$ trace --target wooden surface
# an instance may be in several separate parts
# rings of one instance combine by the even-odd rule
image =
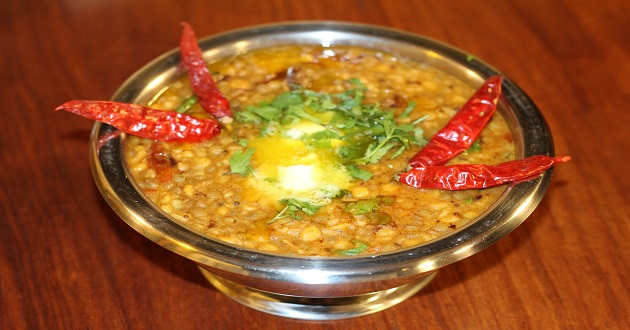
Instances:
[[[630,271],[630,165],[630,38],[630,2],[619,0],[426,1],[376,0],[274,1],[70,0],[60,1],[4,0],[0,5],[0,99],[2,103],[0,141],[0,329],[132,328],[293,329],[581,329],[629,329]],[[270,316],[237,304],[211,287],[192,263],[158,246],[131,229],[110,210],[93,183],[87,160],[90,121],[64,113],[53,113],[54,107],[70,99],[108,99],[125,78],[153,58],[177,46],[182,19],[191,22],[200,37],[258,23],[311,19],[341,20],[382,25],[420,34],[455,45],[494,65],[523,88],[542,110],[554,134],[557,154],[573,156],[572,162],[558,167],[546,197],[530,218],[506,238],[476,255],[443,269],[425,290],[394,308],[366,317],[334,322],[305,322]]]

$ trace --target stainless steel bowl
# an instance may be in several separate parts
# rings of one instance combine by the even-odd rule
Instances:
[[[98,145],[103,137],[114,130],[111,126],[96,123],[91,134],[90,162],[95,180],[103,196],[120,217],[136,230],[158,244],[195,262],[213,285],[232,298],[250,307],[270,313],[292,318],[322,320],[345,318],[369,314],[391,307],[414,294],[431,280],[438,269],[467,257],[491,245],[514,229],[528,217],[543,197],[551,178],[551,170],[535,180],[510,186],[492,207],[471,223],[452,234],[414,247],[390,253],[356,257],[301,257],[271,254],[237,247],[201,235],[181,225],[159,209],[137,189],[126,166],[123,150],[125,136],[109,140],[99,150]],[[205,59],[209,62],[261,48],[288,44],[353,45],[378,49],[434,66],[447,72],[476,88],[488,77],[500,73],[489,65],[455,48],[424,37],[382,27],[334,22],[290,22],[242,29],[199,40]],[[512,128],[517,149],[517,158],[540,154],[553,155],[552,138],[545,121],[534,104],[520,88],[509,79],[505,79],[499,109]],[[125,82],[112,98],[117,101],[143,104],[148,101],[161,89],[183,74],[177,66],[180,60],[179,49],[173,49],[142,68]]]

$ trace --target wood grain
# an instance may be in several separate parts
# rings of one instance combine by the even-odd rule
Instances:
[[[626,305],[630,299],[630,205],[629,201],[630,99],[630,41],[630,2],[618,0],[411,1],[402,0],[340,1],[247,0],[185,1],[153,0],[65,1],[5,0],[0,5],[0,98],[3,102],[0,141],[0,329],[136,328],[291,329],[595,329],[630,329],[630,314]],[[212,288],[191,263],[149,241],[122,222],[103,201],[92,180],[87,160],[87,143],[91,121],[51,110],[69,99],[108,99],[126,78],[145,63],[177,45],[180,20],[189,21],[201,36],[250,25],[281,21],[314,19],[351,21],[388,26],[442,40],[489,62],[520,85],[541,108],[554,135],[557,154],[572,155],[573,161],[556,169],[551,187],[541,205],[525,223],[494,246],[442,270],[425,290],[394,308],[370,316],[334,322],[304,322],[267,315],[239,305]]]

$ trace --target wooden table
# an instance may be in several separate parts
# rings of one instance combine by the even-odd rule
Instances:
[[[630,2],[619,0],[426,1],[376,0],[367,1],[215,0],[211,6],[203,1],[138,0],[120,1],[60,1],[6,0],[0,4],[0,99],[3,103],[0,136],[0,329],[73,328],[294,329],[558,329],[629,329],[630,274],[630,132]],[[433,282],[419,294],[389,310],[361,318],[330,322],[305,322],[272,316],[244,307],[210,287],[193,264],[146,239],[125,224],[108,207],[94,185],[87,161],[90,121],[63,113],[53,113],[54,107],[70,99],[108,99],[125,78],[153,58],[177,45],[182,19],[192,23],[199,37],[259,23],[311,19],[339,20],[384,25],[442,40],[493,64],[521,86],[539,106],[554,133],[557,154],[573,156],[573,161],[557,168],[545,200],[522,226],[492,247],[442,270]]]

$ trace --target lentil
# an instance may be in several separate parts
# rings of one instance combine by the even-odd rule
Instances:
[[[266,185],[254,186],[246,175],[230,174],[230,156],[247,149],[239,141],[254,141],[260,136],[260,126],[235,121],[213,139],[197,143],[162,143],[172,162],[173,180],[163,183],[157,183],[155,170],[149,164],[151,140],[129,137],[126,152],[131,174],[150,199],[176,220],[207,236],[243,247],[276,253],[304,255],[331,256],[340,251],[354,248],[354,241],[366,242],[370,248],[361,254],[371,254],[391,251],[416,245],[453,232],[473,220],[495,202],[505,188],[499,187],[461,192],[416,189],[398,183],[393,176],[406,170],[408,160],[422,147],[414,146],[393,159],[386,156],[379,163],[362,165],[360,169],[374,173],[373,177],[366,181],[354,179],[349,182],[348,195],[333,199],[312,215],[302,212],[270,221],[289,206],[273,198]],[[393,109],[399,115],[412,100],[416,103],[413,113],[398,123],[408,124],[422,117],[426,118],[419,123],[427,140],[447,123],[473,92],[472,88],[444,72],[426,65],[369,49],[350,47],[283,46],[251,52],[210,64],[219,88],[229,101],[235,113],[264,101],[268,102],[295,85],[322,93],[341,93],[352,87],[347,79],[356,78],[368,88],[363,102]],[[466,152],[453,159],[451,163],[475,163],[494,164],[513,159],[515,153],[511,133],[504,119],[497,112],[480,136],[481,150]],[[188,80],[183,78],[169,86],[150,106],[159,109],[174,109],[192,94]],[[345,209],[348,203],[378,198],[378,207],[373,211],[387,216],[375,217],[366,214],[352,214]],[[194,105],[188,113],[201,118],[208,116],[199,105]],[[263,166],[256,162],[256,151],[251,165]]]

